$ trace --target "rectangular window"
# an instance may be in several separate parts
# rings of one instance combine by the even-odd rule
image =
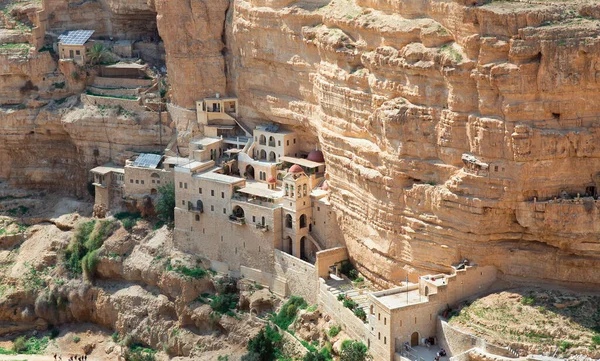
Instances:
[[[132,179],[130,179],[130,183],[133,183],[135,181]]]
[[[202,188],[199,188],[199,194],[202,194]]]
[[[252,216],[252,221],[255,222],[256,222],[256,220],[255,216]]]
[[[139,180],[136,180],[136,184],[139,184]]]
[[[179,188],[183,188],[183,183],[181,182],[179,182]]]
[[[185,205],[185,200],[182,200],[182,205]]]
[[[211,196],[214,196],[214,190],[211,190]]]
[[[226,208],[223,208],[223,214],[226,214]]]
[[[154,185],[156,181],[154,180],[152,180],[152,182]]]
[[[320,207],[317,207],[317,211],[321,212],[320,211]]]
[[[80,55],[81,54],[80,50],[76,50],[76,55]]]
[[[294,138],[293,141],[294,144],[296,144],[296,138]]]
[[[215,212],[214,211],[214,205],[211,205],[211,211]]]
[[[282,141],[278,140],[278,146],[281,146],[281,142]]]
[[[141,184],[144,184],[144,180],[141,180]]]
[[[221,192],[221,196],[224,200],[225,196],[224,198],[224,192]]]
[[[187,189],[188,187],[187,183],[184,183],[184,188]]]
[[[289,146],[289,140],[287,140],[287,144],[285,145]]]

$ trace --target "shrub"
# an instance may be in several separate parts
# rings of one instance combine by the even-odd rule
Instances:
[[[289,300],[284,304],[278,313],[273,319],[273,321],[276,325],[285,330],[292,324],[295,319],[296,315],[298,309],[303,309],[307,307],[307,303],[302,297],[296,296],[291,296]]]
[[[174,220],[175,196],[175,188],[173,182],[165,185],[158,188],[159,197],[155,208],[159,218],[160,219],[168,224],[172,224]]]
[[[352,280],[356,280],[358,277],[358,271],[355,269],[351,269],[348,274],[348,277]]]
[[[368,353],[368,348],[362,342],[347,340],[342,343],[340,355],[340,361],[362,361],[371,360],[372,358]]]
[[[600,345],[600,335],[598,334],[592,336],[592,343],[596,345]]]
[[[561,352],[565,352],[565,351],[573,346],[573,343],[572,343],[568,341],[564,341],[564,340],[560,342],[559,345],[558,345]]]
[[[85,255],[81,262],[83,271],[88,278],[89,279],[93,279],[95,275],[98,262],[98,250],[94,250]]]
[[[123,228],[124,227],[127,231],[131,231],[133,227],[137,224],[137,220],[132,218],[127,218],[122,221]]]
[[[26,341],[27,341],[25,336],[20,336],[16,338],[13,343],[13,351],[16,353],[23,353],[27,350]]]
[[[319,351],[314,350],[307,353],[302,360],[305,361],[328,361],[332,360],[331,355],[331,353],[325,348],[324,348]]]
[[[339,325],[335,325],[331,327],[329,331],[329,336],[333,338],[334,337],[338,335],[341,330],[341,327]]]
[[[342,301],[346,298],[345,295],[340,293],[339,295],[338,293],[337,300],[341,302]]]
[[[258,335],[249,341],[247,349],[250,352],[242,357],[242,361],[252,361],[256,360],[261,361],[273,361],[277,359],[279,346],[282,338],[275,330],[267,326],[266,328],[261,330]]]
[[[521,303],[524,305],[534,305],[536,301],[535,297],[533,296],[525,296],[521,299]]]
[[[120,337],[119,333],[115,331],[111,336],[112,341],[116,343],[118,343]]]
[[[216,296],[210,303],[211,308],[216,312],[222,314],[227,314],[232,315],[231,309],[232,311],[236,308],[239,298],[237,294],[233,294],[229,293],[230,294],[225,294]]]
[[[206,270],[203,269],[199,267],[191,268],[189,268],[185,266],[178,266],[174,268],[174,271],[185,276],[196,279],[200,279],[204,278],[207,274]]]
[[[359,307],[354,310],[354,314],[360,319],[364,322],[365,320],[366,322],[366,314],[364,310],[361,308]]]
[[[74,336],[73,338],[73,342],[75,343],[79,343],[81,340],[82,339],[78,336]]]
[[[351,310],[354,310],[358,305],[355,301],[350,298],[345,298],[343,302],[343,306]]]

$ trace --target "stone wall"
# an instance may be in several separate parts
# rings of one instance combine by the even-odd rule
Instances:
[[[480,350],[491,354],[514,359],[515,357],[508,349],[500,346],[488,343],[483,339],[468,333],[450,325],[448,322],[441,317],[438,317],[437,322],[437,341],[439,345],[449,351],[449,355],[464,357],[460,355],[468,354],[472,348],[476,348]]]
[[[93,79],[93,83],[95,86],[109,88],[129,88],[148,87],[152,86],[152,79],[121,78],[116,78],[102,77],[98,76]]]
[[[129,111],[134,112],[144,111],[144,108],[140,104],[139,100],[133,100],[117,98],[100,96],[95,96],[86,94],[82,94],[81,97],[82,103],[89,105],[108,107],[121,107]]]
[[[337,263],[348,259],[348,255],[347,251],[345,247],[338,247],[317,252],[316,257],[316,262],[315,264],[317,269],[318,277],[325,279],[328,279],[329,271],[330,267]]]
[[[287,283],[287,295],[296,295],[301,296],[310,304],[316,304],[318,295],[318,280],[315,266],[277,249],[274,249],[274,275],[278,278],[285,279]]]
[[[370,340],[368,325],[354,315],[354,313],[349,309],[343,306],[342,302],[338,301],[336,296],[329,291],[329,287],[321,277],[319,280],[319,307],[324,313],[332,317],[338,325],[341,325],[343,330],[353,339],[358,340]]]

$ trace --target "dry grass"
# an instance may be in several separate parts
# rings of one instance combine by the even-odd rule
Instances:
[[[582,295],[568,291],[531,289],[519,289],[490,295],[479,299],[461,310],[460,314],[451,318],[450,323],[467,329],[493,343],[504,345],[509,345],[535,353],[552,353],[558,348],[562,355],[585,354],[594,358],[600,357],[600,295]]]

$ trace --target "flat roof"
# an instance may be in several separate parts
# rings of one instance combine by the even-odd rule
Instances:
[[[187,163],[191,161],[187,158],[183,157],[175,157],[169,156],[164,159],[163,164],[169,164],[182,165]]]
[[[281,190],[271,190],[267,188],[263,188],[251,185],[250,185],[238,190],[238,192],[255,196],[266,198],[277,199],[282,197],[283,193]]]
[[[245,181],[245,179],[237,177],[222,174],[214,172],[217,170],[222,168],[216,167],[211,170],[194,176],[201,179],[208,180],[228,184],[234,184],[239,183]]]
[[[129,69],[141,69],[145,68],[145,65],[143,65],[135,63],[128,63],[120,62],[115,64],[103,66],[105,68],[110,68]]]
[[[124,168],[110,165],[104,165],[106,166],[102,166],[96,167],[90,170],[92,172],[98,174],[105,175],[112,172],[119,173],[123,173],[124,175]]]
[[[225,129],[230,130],[235,128],[237,126],[233,125],[226,125],[214,124],[210,124],[208,125],[204,125],[204,127],[214,128],[221,129]]]
[[[418,288],[407,292],[403,291],[383,296],[375,297],[379,301],[389,309],[394,309],[424,302],[427,302],[428,300],[427,296],[421,296]]]
[[[219,96],[221,97],[208,97],[203,99],[204,101],[209,100],[235,100],[239,99],[237,97],[233,97],[229,96],[225,97]]]
[[[297,164],[304,167],[311,168],[316,168],[325,164],[326,163],[321,163],[308,160],[308,159],[292,157],[288,156],[283,156],[279,158],[281,159],[280,160],[291,163]]]
[[[210,145],[223,141],[222,140],[221,138],[205,137],[203,137],[198,139],[190,141],[190,144],[207,146]]]

